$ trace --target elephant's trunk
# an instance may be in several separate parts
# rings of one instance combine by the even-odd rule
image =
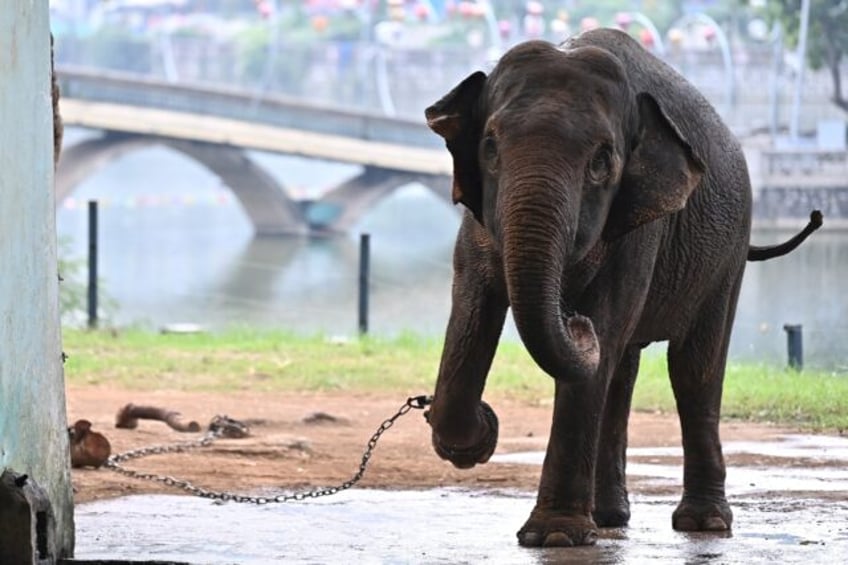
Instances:
[[[567,293],[563,283],[563,274],[574,243],[578,211],[566,199],[565,191],[560,187],[551,187],[550,182],[543,191],[527,190],[527,181],[520,187],[513,186],[502,192],[513,195],[510,203],[503,202],[501,221],[504,266],[509,298],[516,326],[523,342],[538,365],[553,377],[562,380],[578,380],[591,378],[596,373],[599,362],[599,345],[591,320],[584,316],[563,311],[562,304],[563,293]],[[552,202],[551,197],[557,193],[562,202]]]

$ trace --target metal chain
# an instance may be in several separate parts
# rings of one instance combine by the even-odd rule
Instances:
[[[272,503],[282,503],[332,495],[351,488],[363,478],[373,452],[381,436],[394,425],[395,421],[413,409],[423,409],[432,402],[432,397],[423,396],[409,397],[394,415],[382,422],[368,442],[357,471],[352,478],[336,486],[318,488],[292,494],[285,494],[269,497],[244,495],[223,491],[216,491],[196,486],[186,480],[178,479],[171,476],[140,472],[124,467],[121,463],[150,455],[180,453],[211,445],[215,440],[228,435],[228,431],[234,427],[244,429],[240,423],[226,417],[216,417],[210,425],[209,431],[197,440],[166,445],[141,448],[114,455],[107,460],[104,467],[128,477],[162,483],[168,486],[181,489],[189,493],[203,498],[261,505]],[[216,425],[222,419],[226,419],[225,423]]]

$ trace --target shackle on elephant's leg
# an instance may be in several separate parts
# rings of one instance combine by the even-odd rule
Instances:
[[[485,432],[473,443],[465,446],[451,445],[444,442],[434,429],[432,436],[432,442],[434,449],[439,457],[452,463],[458,469],[469,469],[478,464],[486,463],[494,453],[498,442],[499,430],[499,422],[496,414],[489,404],[481,400],[478,406],[480,421]]]

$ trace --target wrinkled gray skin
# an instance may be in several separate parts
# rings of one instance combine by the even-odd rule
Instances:
[[[683,497],[673,515],[673,528],[688,531],[730,529],[733,516],[725,497],[725,468],[718,431],[723,377],[730,334],[749,244],[752,191],[741,147],[706,100],[688,82],[622,32],[595,29],[556,47],[541,41],[523,43],[506,53],[488,77],[478,71],[426,111],[429,126],[446,140],[454,161],[454,200],[468,207],[455,246],[452,308],[432,407],[428,415],[436,453],[463,469],[488,460],[497,443],[497,417],[480,398],[509,306],[521,338],[536,363],[556,380],[552,427],[535,508],[517,536],[524,546],[569,546],[595,543],[598,527],[626,525],[630,516],[625,477],[628,414],[642,347],[652,342],[668,340],[668,366],[679,413],[685,457]]]

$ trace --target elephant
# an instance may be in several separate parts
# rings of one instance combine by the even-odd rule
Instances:
[[[507,50],[488,75],[476,71],[424,112],[429,127],[444,139],[453,161],[452,199],[466,207],[455,244],[451,309],[432,403],[427,414],[436,454],[462,469],[488,461],[497,444],[498,419],[481,396],[509,308],[521,340],[536,364],[554,379],[555,396],[551,429],[534,508],[516,536],[523,547],[594,545],[600,527],[626,526],[631,515],[624,475],[628,417],[642,349],[652,342],[667,341],[668,367],[680,421],[684,454],[683,493],[671,519],[674,530],[721,531],[731,529],[732,513],[725,496],[725,466],[719,436],[720,405],[728,345],[746,259],[763,260],[788,252],[821,223],[820,213],[794,240],[772,247],[750,247],[752,192],[743,149],[709,103],[689,82],[622,31],[599,28],[571,38],[558,46],[541,40],[526,41]]]

